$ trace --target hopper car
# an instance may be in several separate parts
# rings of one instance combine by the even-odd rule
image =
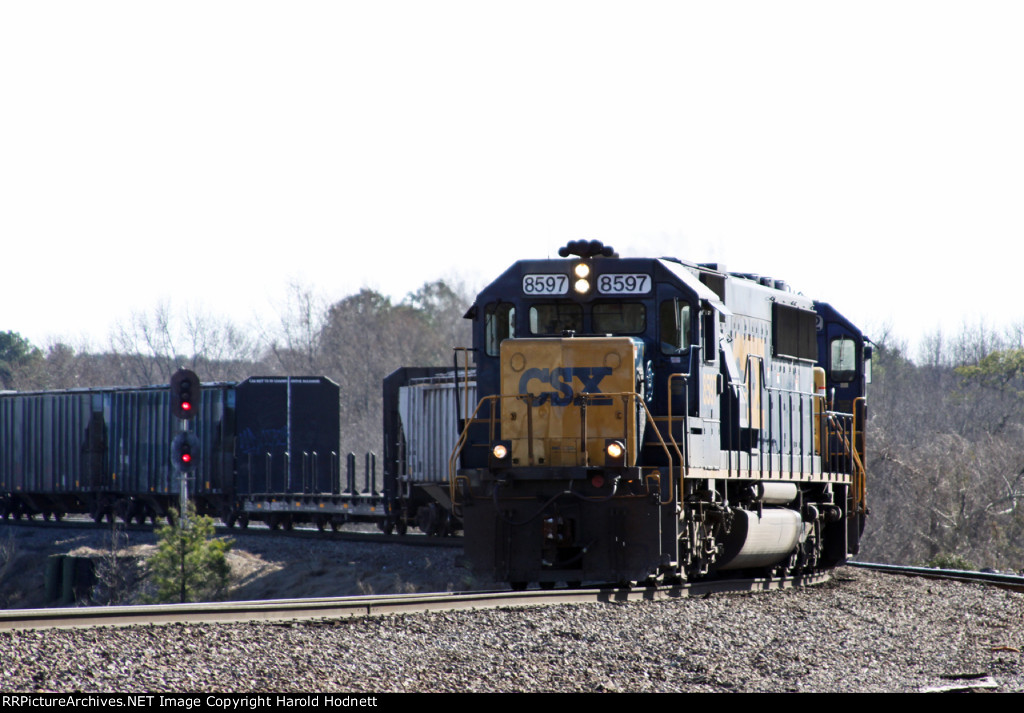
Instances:
[[[203,386],[191,430],[199,443],[192,471],[188,474],[187,491],[200,513],[218,517],[230,525],[262,521],[273,527],[305,523],[334,528],[347,520],[383,519],[384,497],[375,484],[373,459],[367,456],[362,488],[357,487],[355,456],[340,457],[339,386],[325,377],[273,377],[252,377],[240,383],[208,383]],[[182,479],[172,463],[172,442],[183,426],[172,414],[170,391],[166,385],[138,388],[100,388],[0,393],[0,514],[4,519],[38,516],[60,518],[68,514],[86,514],[97,520],[155,521],[179,507]]]

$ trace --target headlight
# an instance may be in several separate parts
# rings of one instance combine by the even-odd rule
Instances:
[[[581,278],[587,278],[590,274],[590,270],[589,266],[585,263],[579,263],[575,266],[574,271],[576,277]]]
[[[500,443],[494,445],[492,449],[492,454],[496,460],[503,460],[507,457],[508,453],[508,449],[506,445]]]
[[[620,460],[623,456],[625,451],[624,446],[621,442],[615,441],[606,445],[606,452],[609,457],[615,460]]]
[[[579,279],[575,282],[574,287],[575,291],[580,294],[586,294],[590,289],[590,284],[588,280],[584,279]]]

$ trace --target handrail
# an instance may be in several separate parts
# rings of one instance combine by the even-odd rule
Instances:
[[[459,481],[468,481],[467,477],[456,474],[458,457],[468,442],[470,426],[478,422],[477,417],[486,402],[492,402],[489,418],[489,441],[494,442],[496,434],[497,418],[495,405],[506,399],[521,399],[527,404],[527,435],[529,454],[529,466],[534,465],[533,448],[534,435],[533,430],[532,407],[533,394],[496,394],[480,398],[471,418],[466,420],[465,425],[453,449],[448,462],[450,496],[453,504],[457,503],[456,496]],[[586,431],[586,408],[591,401],[598,398],[605,399],[618,397],[623,399],[625,413],[631,415],[635,410],[635,403],[640,404],[665,454],[668,464],[668,471],[671,476],[673,465],[672,454],[646,403],[635,391],[619,392],[584,393],[577,395],[577,405],[581,410],[581,446],[584,451],[584,466],[589,466],[589,455],[586,445],[591,438]],[[634,418],[626,416],[624,420],[626,441],[629,442],[629,431],[631,427],[637,443],[634,456],[637,457],[642,446]],[[665,505],[675,501],[675,481],[670,478],[670,489],[667,499],[661,498],[660,475],[658,479],[659,503]]]
[[[787,456],[789,460],[789,476],[794,476],[795,459],[799,457],[799,478],[805,477],[808,465],[812,476],[816,471],[813,441],[809,464],[804,414],[809,403],[822,402],[821,415],[813,414],[823,423],[821,462],[821,472],[831,472],[829,442],[840,442],[844,455],[849,456],[855,506],[863,509],[866,498],[866,469],[856,441],[862,427],[855,407],[852,415],[827,410],[827,400],[823,395],[794,389],[775,387],[766,384],[763,358],[757,355],[748,355],[743,382],[730,382],[727,388],[747,390],[748,427],[752,430],[754,386],[750,377],[756,368],[759,382],[757,392],[759,411],[768,408],[767,424],[763,415],[758,417],[759,431],[768,430],[768,441],[773,442],[773,411],[779,410],[782,428],[781,399],[789,397],[789,449],[780,442],[778,453],[769,448],[768,477],[773,476],[777,454],[781,475]],[[687,433],[685,425],[688,417],[689,373],[672,373],[667,380],[668,412],[668,441],[643,398],[637,392],[585,393],[577,395],[574,405],[580,408],[580,446],[583,450],[583,466],[589,466],[588,442],[594,437],[588,434],[587,408],[595,398],[622,397],[627,416],[624,431],[626,442],[632,427],[636,443],[636,457],[641,451],[643,434],[637,432],[634,403],[639,403],[666,458],[670,484],[668,499],[663,499],[659,485],[659,503],[663,505],[673,502],[677,486],[682,493],[682,482],[689,470]],[[468,482],[468,477],[457,475],[457,462],[469,439],[469,429],[473,424],[488,423],[490,443],[496,439],[499,423],[497,404],[506,399],[522,399],[527,407],[528,466],[534,466],[533,394],[482,396],[458,438],[448,461],[450,496],[455,505],[460,480]],[[683,380],[684,406],[682,444],[674,437],[672,386],[676,379]],[[765,478],[765,453],[758,442],[757,478]],[[752,477],[755,471],[754,459],[748,459],[745,467],[740,459],[735,470],[741,475],[744,470]],[[487,421],[478,418],[485,403],[492,403]],[[852,422],[852,434],[848,434],[841,420]],[[794,432],[794,417],[801,423],[799,435]],[[679,464],[679,485],[674,476],[675,463]],[[792,403],[795,397],[799,398],[799,405]],[[865,400],[861,396],[854,403]]]
[[[686,421],[689,417],[688,406],[690,372],[685,373],[671,373],[666,383],[668,412],[668,427],[669,439],[679,458],[680,466],[680,480],[684,479],[689,469],[689,462],[675,441],[673,430],[672,387],[672,381],[678,377],[682,379],[684,383],[683,393],[684,397],[684,414],[682,418],[683,428],[682,432],[683,448],[688,453],[687,445],[688,441],[686,429]]]
[[[865,424],[858,424],[860,410],[857,404],[863,404],[866,417],[866,397],[856,397],[853,402],[853,429],[855,460],[858,466],[854,481],[854,506],[860,508],[859,512],[866,512],[866,466],[863,461],[866,435],[862,430]],[[861,449],[858,450],[856,440],[859,433],[861,437]]]
[[[462,413],[467,413],[469,405],[469,370],[470,352],[475,349],[471,347],[452,347],[455,354],[455,379],[456,387],[458,387],[458,370],[459,372],[458,358],[459,352],[463,352],[463,382],[462,387],[464,408]],[[458,400],[458,395],[456,395],[456,404]]]

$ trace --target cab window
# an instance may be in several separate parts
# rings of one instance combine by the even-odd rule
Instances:
[[[850,382],[856,378],[857,359],[856,352],[856,341],[848,338],[836,338],[830,342],[830,370],[832,380],[838,382]]]
[[[532,334],[542,336],[559,336],[566,331],[583,332],[583,310],[581,305],[574,303],[566,302],[564,303],[556,303],[536,304],[530,307],[530,330]]]
[[[691,309],[688,303],[676,299],[669,301],[661,302],[659,313],[659,336],[662,354],[678,354],[687,350],[690,346],[691,324]]]
[[[498,356],[500,352],[500,345],[503,340],[515,337],[515,306],[510,303],[493,303],[486,306],[485,311],[486,353],[491,356]]]
[[[645,306],[641,303],[628,303],[615,302],[611,303],[594,303],[592,310],[593,332],[597,334],[638,334],[644,332],[646,328],[646,313]]]

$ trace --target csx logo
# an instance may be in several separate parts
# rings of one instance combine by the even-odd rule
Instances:
[[[575,396],[574,381],[578,380],[582,387],[579,393],[602,393],[599,385],[603,378],[613,373],[612,367],[557,367],[552,369],[534,368],[525,370],[519,382],[519,394],[531,393],[535,395],[532,404],[537,407],[549,401],[556,406],[565,406],[571,404]],[[590,400],[592,405],[610,405],[613,401],[611,397]],[[552,386],[555,390],[537,391],[536,382]],[[530,383],[534,382],[532,389]]]

